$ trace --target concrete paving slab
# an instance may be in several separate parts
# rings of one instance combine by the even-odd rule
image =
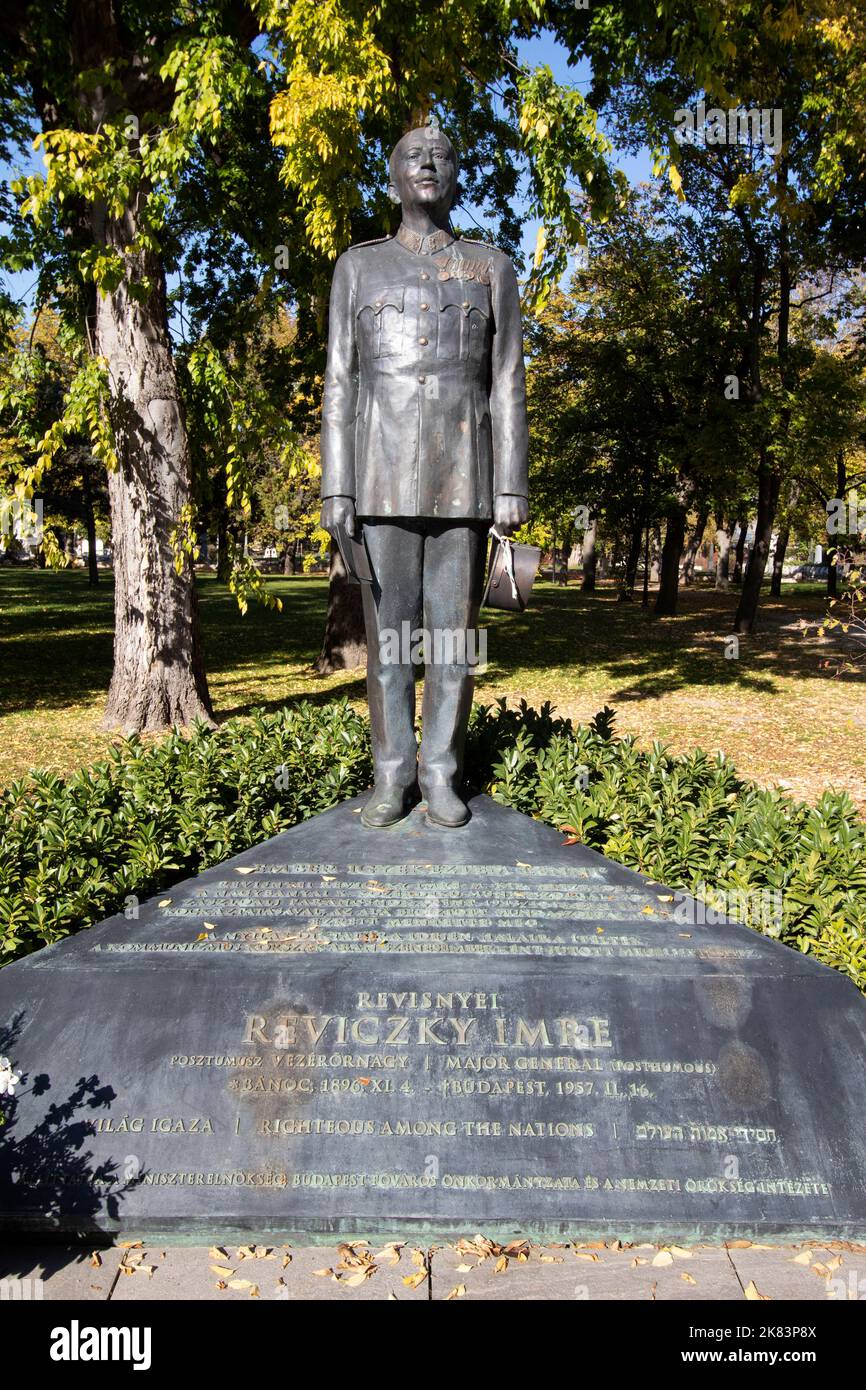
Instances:
[[[341,1257],[342,1247],[306,1247],[291,1250],[292,1263],[283,1274],[288,1292],[281,1295],[289,1300],[306,1299],[337,1301],[368,1301],[372,1300],[427,1301],[429,1294],[428,1254],[423,1247],[410,1243],[399,1246],[384,1246],[373,1240],[365,1247],[353,1242],[351,1247],[360,1256],[365,1249],[373,1260],[375,1271],[369,1278],[360,1279],[361,1270],[340,1267],[354,1262]],[[340,1279],[314,1273],[327,1268],[333,1269]],[[423,1264],[412,1257],[416,1250],[424,1257]]]
[[[753,1283],[759,1294],[775,1300],[846,1301],[851,1298],[866,1298],[866,1250],[857,1252],[813,1246],[764,1248],[754,1245],[744,1249],[729,1247],[730,1256],[744,1289]]]
[[[290,1301],[450,1300],[565,1301],[664,1301],[745,1300],[749,1284],[769,1300],[845,1301],[866,1299],[866,1247],[851,1247],[841,1242],[827,1246],[665,1247],[646,1245],[619,1249],[600,1244],[532,1246],[515,1241],[503,1258],[503,1247],[467,1239],[458,1245],[439,1240],[426,1254],[426,1266],[413,1261],[414,1244],[353,1243],[340,1246],[243,1246],[195,1247],[146,1244],[98,1250],[68,1245],[12,1245],[0,1248],[0,1299],[148,1301],[279,1299]]]
[[[425,1267],[412,1263],[410,1247],[384,1250],[378,1243],[337,1247],[243,1246],[228,1243],[218,1247],[145,1247],[144,1270],[119,1274],[112,1301],[279,1299],[285,1300],[350,1301],[427,1299],[428,1276]],[[402,1280],[420,1273],[422,1277],[410,1288]]]
[[[97,1301],[109,1299],[123,1252],[115,1248],[92,1250],[81,1245],[38,1245],[0,1246],[0,1299]]]
[[[526,1260],[493,1254],[479,1262],[476,1255],[453,1246],[435,1250],[431,1264],[433,1300],[474,1298],[503,1300],[574,1301],[656,1301],[743,1298],[742,1290],[724,1248],[674,1248],[675,1253],[652,1246],[621,1249],[596,1245],[529,1247]]]

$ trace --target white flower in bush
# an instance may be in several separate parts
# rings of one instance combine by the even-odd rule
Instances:
[[[14,1087],[20,1083],[20,1075],[15,1073],[12,1069],[12,1065],[6,1057],[0,1057],[0,1096],[5,1095],[14,1096]]]

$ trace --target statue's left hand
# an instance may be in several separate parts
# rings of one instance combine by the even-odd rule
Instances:
[[[527,498],[521,496],[508,494],[501,494],[496,496],[494,506],[494,525],[501,534],[510,534],[528,520],[529,510]]]

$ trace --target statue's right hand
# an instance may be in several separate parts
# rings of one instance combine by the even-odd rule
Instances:
[[[354,501],[351,497],[343,496],[332,496],[323,500],[320,519],[322,528],[333,537],[337,527],[344,526],[350,536],[356,537],[357,529],[357,521]]]

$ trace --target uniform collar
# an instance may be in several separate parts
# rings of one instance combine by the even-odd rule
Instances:
[[[430,255],[442,250],[454,242],[455,238],[452,233],[446,230],[438,229],[433,233],[423,236],[408,229],[402,222],[396,234],[396,239],[408,250],[414,253],[422,255]]]

